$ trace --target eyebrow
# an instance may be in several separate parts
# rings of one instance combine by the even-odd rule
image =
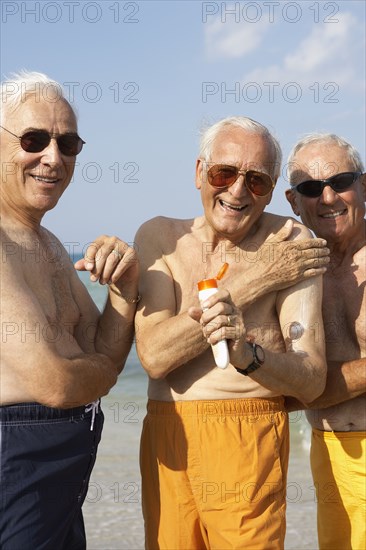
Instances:
[[[34,127],[28,127],[23,130],[22,131],[20,135],[24,135],[25,133],[32,132],[45,132],[51,135],[51,136],[70,135],[78,135],[78,131],[70,131],[59,133],[54,133],[44,128]]]

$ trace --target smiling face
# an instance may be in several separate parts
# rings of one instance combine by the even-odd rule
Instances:
[[[286,194],[295,214],[300,216],[303,223],[308,227],[313,230],[316,235],[325,239],[330,243],[341,242],[357,236],[364,226],[365,206],[366,193],[365,188],[365,176],[361,176],[345,191],[337,193],[327,184],[320,197],[307,197],[294,190],[288,190]],[[297,154],[294,160],[296,171],[293,176],[295,185],[304,181],[314,179],[326,179],[336,174],[356,171],[353,162],[349,159],[345,149],[334,143],[319,142],[304,146]]]
[[[75,164],[75,157],[64,156],[59,150],[56,140],[52,139],[47,147],[39,153],[30,153],[23,150],[19,139],[5,131],[1,129],[1,169],[2,173],[1,182],[1,193],[4,208],[18,217],[28,220],[32,223],[39,223],[45,213],[54,207],[70,182]],[[14,112],[8,111],[4,120],[3,125],[10,131],[19,136],[30,130],[39,129],[45,130],[52,134],[77,133],[77,126],[75,116],[70,106],[62,99],[52,102],[30,96]]]
[[[196,187],[201,190],[201,196],[206,219],[216,235],[238,242],[246,236],[253,225],[261,215],[265,207],[271,200],[272,192],[265,196],[260,197],[251,193],[244,183],[244,178],[241,174],[232,186],[219,189],[210,185],[207,180],[207,169],[214,164],[223,164],[235,166],[241,170],[254,170],[269,174],[273,179],[274,161],[274,150],[266,137],[259,134],[247,131],[233,126],[220,132],[213,143],[209,162],[198,159],[196,169]]]

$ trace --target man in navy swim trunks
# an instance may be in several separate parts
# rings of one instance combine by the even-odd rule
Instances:
[[[54,208],[72,178],[76,158],[85,144],[78,134],[75,112],[63,95],[59,85],[41,73],[23,73],[1,86],[1,202],[1,239],[2,245],[1,290],[2,342],[0,380],[0,546],[2,550],[80,550],[86,547],[84,525],[81,511],[102,430],[103,416],[98,406],[100,397],[107,394],[123,367],[132,343],[134,314],[138,297],[138,266],[134,250],[117,237],[101,236],[95,240],[75,267],[90,272],[91,280],[108,285],[108,298],[104,311],[100,314],[79,278],[62,243],[41,224],[44,214]]]

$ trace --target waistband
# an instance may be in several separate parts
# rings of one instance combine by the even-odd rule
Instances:
[[[25,424],[29,423],[53,421],[54,422],[66,420],[75,420],[89,416],[93,416],[93,412],[92,408],[88,409],[89,405],[66,409],[51,408],[34,402],[27,402],[21,403],[0,406],[0,424],[6,424],[20,423]]]
[[[284,399],[282,396],[267,399],[259,398],[228,399],[218,400],[177,401],[168,402],[162,401],[148,400],[147,407],[148,414],[157,416],[162,415],[172,415],[180,414],[186,416],[198,416],[202,415],[209,416],[234,415],[253,415],[281,412],[285,412]]]
[[[354,440],[361,441],[366,438],[366,431],[327,431],[321,430],[314,428],[312,428],[313,433],[318,436],[326,440],[334,440],[332,441],[341,440],[350,440],[350,439]]]

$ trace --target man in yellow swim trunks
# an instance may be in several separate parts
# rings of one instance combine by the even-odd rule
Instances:
[[[263,125],[243,116],[221,120],[206,131],[202,138],[200,154],[196,164],[196,187],[200,191],[204,212],[199,218],[182,220],[159,217],[146,222],[139,230],[136,239],[142,273],[140,283],[142,299],[136,318],[137,350],[143,366],[149,375],[148,412],[144,422],[141,447],[142,495],[147,549],[192,550],[241,548],[278,550],[283,548],[285,531],[285,502],[288,455],[288,422],[283,395],[291,395],[306,402],[323,392],[326,373],[324,342],[321,319],[322,275],[328,262],[328,251],[322,239],[310,239],[311,234],[303,225],[263,211],[271,199],[274,186],[280,172],[281,151],[278,143]],[[197,281],[216,276],[223,262],[229,262],[229,270],[219,284],[219,292],[199,306]],[[225,368],[216,368],[211,345],[223,338],[228,340],[231,363]],[[314,325],[319,326],[320,338],[314,340]],[[166,174],[174,185],[173,174]]]
[[[330,263],[324,278],[323,311],[328,369],[326,388],[323,394],[310,404],[306,414],[312,428],[311,466],[318,500],[318,530],[319,546],[321,550],[365,550],[366,546],[366,344],[366,296],[365,291],[366,269],[365,222],[366,177],[359,153],[346,141],[334,134],[313,134],[305,137],[295,145],[288,160],[290,188],[286,194],[295,214],[300,216],[303,223],[319,237],[326,239],[330,252]],[[290,409],[303,408],[290,399],[288,403]]]

